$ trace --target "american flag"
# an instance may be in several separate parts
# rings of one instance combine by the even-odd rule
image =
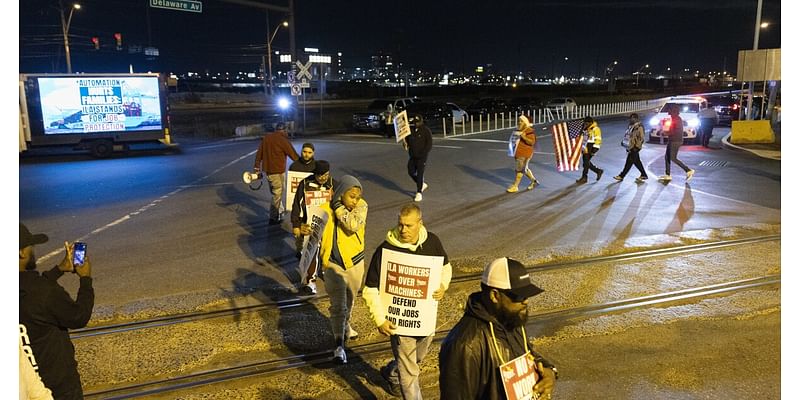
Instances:
[[[582,133],[583,129],[583,123],[582,119],[576,119],[556,124],[552,126],[553,134],[556,163],[556,167],[559,172],[578,170],[582,153],[583,137]]]

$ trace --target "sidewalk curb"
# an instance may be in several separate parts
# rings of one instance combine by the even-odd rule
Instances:
[[[732,134],[733,133],[729,133],[721,139],[721,143],[723,147],[728,148],[735,150],[749,152],[763,158],[781,161],[781,151],[765,150],[760,150],[750,149],[730,143],[729,139]]]

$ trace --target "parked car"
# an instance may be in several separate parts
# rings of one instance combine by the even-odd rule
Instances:
[[[730,125],[733,120],[738,120],[739,112],[739,105],[736,97],[730,96],[724,96],[720,97],[708,98],[709,107],[710,106],[714,108],[718,116],[720,125]]]
[[[665,135],[667,121],[671,119],[668,113],[671,107],[676,106],[680,108],[680,116],[683,121],[683,134],[684,142],[695,143],[699,143],[698,130],[700,126],[700,122],[698,115],[701,110],[708,108],[708,104],[705,98],[701,97],[673,97],[662,106],[658,113],[649,120],[649,141],[657,141]]]
[[[441,124],[441,120],[452,118],[452,113],[450,108],[446,103],[438,102],[417,101],[410,104],[405,109],[409,117],[416,115],[420,115],[427,124]]]
[[[577,104],[574,99],[567,97],[560,98],[553,98],[544,106],[554,112],[556,111],[567,112],[573,112],[577,106]]]
[[[482,98],[467,107],[466,112],[470,115],[484,115],[498,113],[502,113],[507,111],[507,106],[504,100],[500,98]]]
[[[464,121],[469,118],[468,113],[463,109],[454,103],[450,102],[446,103],[449,107],[451,111],[453,120],[457,123]]]
[[[366,112],[354,113],[352,118],[353,126],[357,131],[384,131],[386,124],[386,117],[389,111],[390,105],[394,112],[400,112],[406,109],[407,106],[419,100],[415,98],[398,98],[396,99],[376,99],[368,106]]]
[[[507,102],[509,111],[516,112],[524,113],[528,114],[532,111],[538,111],[542,109],[542,104],[541,99],[534,97],[514,97]]]

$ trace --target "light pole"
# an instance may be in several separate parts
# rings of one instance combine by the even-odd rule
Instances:
[[[608,79],[608,76],[612,73],[614,68],[618,63],[618,61],[614,61],[610,63],[609,63],[605,69],[605,78]]]
[[[67,67],[67,72],[71,74],[72,72],[70,52],[68,34],[73,13],[77,9],[81,8],[80,4],[74,3],[70,9],[69,16],[65,20],[64,9],[62,4],[59,0],[59,5],[61,20],[63,38],[65,50],[66,59]]]
[[[639,84],[639,76],[644,69],[649,68],[649,64],[647,64],[639,68],[639,69],[636,74],[637,75],[636,80],[636,85],[638,88]]]
[[[268,63],[269,85],[269,94],[272,95],[273,93],[273,82],[271,61],[272,57],[271,44],[280,28],[283,27],[288,27],[289,25],[288,21],[285,21],[278,25],[268,40],[267,45],[267,59]]]

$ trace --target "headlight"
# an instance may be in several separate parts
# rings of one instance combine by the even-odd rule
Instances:
[[[655,127],[659,125],[659,119],[655,116],[649,120],[649,124],[651,127]]]
[[[699,119],[695,118],[688,121],[688,126],[692,128],[695,128],[699,126],[700,124],[700,123]]]

